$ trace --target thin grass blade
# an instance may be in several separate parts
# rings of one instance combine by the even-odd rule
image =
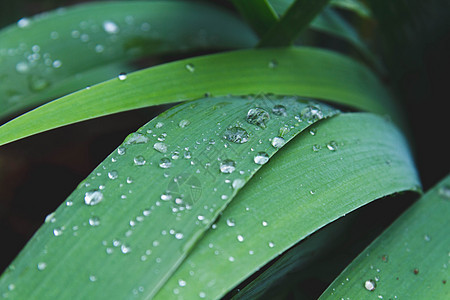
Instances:
[[[342,297],[347,297],[365,299],[394,299],[398,298],[413,299],[447,299],[450,295],[447,281],[449,277],[448,265],[449,261],[448,217],[450,213],[450,175],[428,192],[399,218],[346,268],[322,295],[319,299],[334,299]]]
[[[75,81],[81,73],[91,72],[89,86],[116,76],[120,73],[111,73],[103,66],[137,59],[149,55],[185,52],[204,49],[229,49],[250,47],[256,44],[256,37],[248,27],[234,15],[222,9],[203,3],[180,1],[122,1],[84,4],[62,9],[28,18],[23,18],[0,32],[0,118],[4,118],[11,114],[73,91],[86,87],[85,81]],[[104,71],[94,77],[91,71],[95,69]],[[70,85],[64,85],[65,81],[71,81]]]
[[[256,33],[261,37],[274,25],[278,22],[278,17],[276,13],[273,9],[268,0],[232,0],[233,3],[240,13],[251,26]]]
[[[420,184],[407,143],[402,135],[392,123],[378,116],[365,113],[339,115],[311,126],[310,130],[304,131],[281,150],[264,166],[227,207],[213,228],[209,230],[157,295],[157,299],[167,299],[174,296],[174,291],[179,298],[190,299],[202,295],[212,299],[220,297],[263,266],[298,242],[325,225],[378,198],[408,190],[419,190]]]
[[[285,95],[293,94],[326,100],[355,108],[388,115],[401,123],[401,118],[392,95],[374,75],[369,69],[349,58],[329,51],[303,47],[301,48],[244,50],[187,59],[158,66],[129,74],[124,81],[117,78],[53,101],[13,120],[0,127],[0,145],[47,130],[93,118],[138,108],[161,104],[201,98],[205,95],[223,96],[230,94],[239,95],[271,93]]]

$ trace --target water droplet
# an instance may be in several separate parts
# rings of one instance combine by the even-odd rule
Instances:
[[[176,233],[175,236],[175,238],[179,240],[183,239],[184,236],[183,233]]]
[[[262,225],[265,227],[268,226],[268,222],[266,221],[262,221]]]
[[[169,194],[169,192],[164,193],[166,194],[162,194],[160,198],[162,199],[160,200],[166,201],[170,201],[172,199],[172,195]]]
[[[190,63],[185,65],[186,70],[187,70],[192,73],[195,71],[195,66],[192,64]]]
[[[164,125],[164,123],[162,122],[158,122],[154,125],[156,126],[154,127],[158,129],[163,127]]]
[[[366,281],[365,280],[364,286],[366,290],[370,291],[374,291],[376,287],[376,282],[371,279]]]
[[[277,148],[281,148],[286,142],[284,138],[280,137],[275,137],[272,139],[272,143],[271,143],[273,147]]]
[[[93,217],[90,217],[88,221],[90,226],[91,226],[95,227],[100,225],[100,218],[96,216],[91,216]]]
[[[103,27],[104,31],[108,33],[109,34],[117,34],[119,31],[119,26],[115,23],[112,21],[111,21],[108,20],[103,22]]]
[[[336,151],[338,147],[337,143],[335,141],[331,141],[326,145],[329,150],[332,151]]]
[[[153,145],[153,147],[154,149],[161,153],[166,153],[167,151],[167,146],[166,144],[161,142],[158,142]]]
[[[276,245],[272,242],[269,242],[268,245],[271,249],[272,248]]]
[[[289,125],[285,125],[279,129],[279,136],[282,137],[286,135],[286,134],[290,132],[290,128],[287,126]]]
[[[115,170],[111,170],[113,171],[108,172],[108,177],[112,180],[119,178],[118,177],[118,172]]]
[[[36,91],[41,91],[48,87],[50,84],[50,82],[45,78],[39,75],[33,75],[29,77],[29,86],[31,90]]]
[[[138,144],[147,143],[149,139],[146,136],[139,133],[131,133],[131,134],[127,136],[124,143],[128,145],[133,144]]]
[[[84,201],[86,205],[88,205],[92,206],[97,204],[103,200],[103,195],[101,191],[97,190],[92,190],[85,193]]]
[[[15,289],[15,285],[11,283],[11,284],[8,285],[8,289],[9,291],[13,291]]]
[[[237,238],[237,239],[239,242],[243,242],[244,241],[244,237],[242,235],[238,235]]]
[[[256,125],[262,128],[266,128],[266,123],[270,120],[270,116],[268,112],[261,108],[253,108],[248,111],[246,118],[247,122],[251,124]]]
[[[319,106],[315,105],[309,105],[303,109],[300,114],[300,115],[302,119],[303,120],[309,123],[312,123],[323,118],[323,114],[321,109]]]
[[[54,236],[61,236],[63,233],[63,231],[61,227],[60,227],[53,229],[53,232]]]
[[[236,168],[235,165],[235,161],[228,159],[224,159],[220,164],[220,171],[223,173],[230,173],[234,172]]]
[[[95,47],[95,52],[98,53],[102,53],[104,50],[104,46],[100,44],[97,44]]]
[[[238,126],[233,126],[235,127],[231,127],[227,128],[225,132],[223,137],[227,140],[234,143],[242,144],[247,142],[249,138],[249,136],[248,132],[244,129]]]
[[[146,164],[146,161],[144,157],[140,155],[139,155],[135,157],[134,160],[134,164],[138,166],[141,166]]]
[[[93,282],[97,281],[97,277],[94,275],[90,275],[89,278],[90,281]]]
[[[54,60],[52,64],[53,68],[60,68],[62,66],[62,62],[59,60]]]
[[[117,149],[117,153],[120,155],[124,155],[126,152],[126,148],[122,146],[121,146]]]
[[[187,149],[184,153],[184,158],[187,159],[191,159],[192,155],[193,154],[189,151]]]
[[[256,156],[254,158],[254,162],[257,164],[262,165],[268,162],[269,160],[269,155],[265,152],[258,152]]]
[[[311,128],[313,129],[310,129],[309,133],[313,136],[316,135],[317,131],[317,129],[315,128]]]
[[[200,292],[199,295],[200,298],[205,298],[206,297],[206,293],[204,292]]]
[[[236,224],[234,219],[233,218],[229,218],[226,220],[226,224],[230,227],[234,227]]]
[[[245,180],[241,179],[238,178],[238,179],[233,180],[232,185],[233,189],[238,189],[242,188],[245,184]]]
[[[125,244],[122,244],[120,248],[122,253],[125,254],[129,253],[130,251],[131,253],[131,247]]]
[[[424,240],[428,242],[431,241],[431,237],[427,234],[425,235],[424,236]]]
[[[39,262],[37,265],[38,270],[41,271],[45,270],[47,266],[48,265],[44,262]]]
[[[321,146],[317,144],[316,144],[312,146],[312,148],[314,152],[318,152],[321,148]]]
[[[272,59],[268,64],[269,68],[273,69],[277,67],[278,65],[278,61],[274,59]]]
[[[123,81],[127,79],[127,74],[125,72],[121,72],[120,74],[119,72],[118,79],[121,81]]]
[[[53,216],[55,216],[55,212],[53,212],[48,215],[46,217],[44,222],[47,223],[52,223],[56,221],[55,217]]]
[[[181,279],[179,279],[178,282],[179,286],[182,287],[186,286],[186,281],[185,281]]]
[[[179,125],[180,128],[184,128],[188,126],[190,123],[190,121],[185,119],[184,119],[180,121],[178,125]]]
[[[450,200],[450,186],[446,185],[440,187],[438,192],[440,196],[446,199]]]
[[[229,258],[228,256],[228,260],[231,262],[234,262],[235,260],[235,258],[231,256]]]
[[[166,169],[171,167],[172,165],[172,163],[170,159],[165,157],[160,160],[159,165],[160,167]]]
[[[277,115],[278,116],[286,116],[287,114],[287,110],[285,106],[281,105],[275,105],[272,109],[273,114]]]
[[[23,74],[28,72],[30,68],[27,62],[21,61],[16,64],[16,70],[18,73],[22,73]]]
[[[31,24],[31,20],[27,18],[21,18],[21,19],[17,21],[17,25],[19,28],[23,28],[27,27]]]

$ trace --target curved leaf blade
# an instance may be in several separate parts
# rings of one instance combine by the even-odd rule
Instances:
[[[292,94],[322,99],[360,109],[382,114],[390,114],[395,120],[400,120],[400,116],[390,93],[368,68],[344,56],[328,51],[311,48],[288,48],[284,49],[244,50],[192,58],[166,64],[129,74],[126,80],[114,79],[64,97],[40,107],[5,124],[0,127],[0,145],[44,131],[85,120],[110,114],[154,105],[201,98],[207,93],[216,96],[258,94],[270,93],[286,95]]]
[[[76,79],[79,74],[113,63],[129,61],[148,55],[182,52],[203,49],[230,49],[254,46],[256,42],[256,37],[246,24],[227,11],[202,3],[179,1],[125,1],[121,2],[93,3],[80,5],[38,15],[32,18],[22,18],[18,23],[0,31],[0,118],[6,117],[10,114],[31,106],[39,104],[46,100],[86,87],[84,82],[64,86],[62,81]],[[115,77],[118,73],[105,72],[91,79],[90,85]]]
[[[214,229],[209,230],[157,295],[158,299],[167,299],[174,296],[174,290],[178,298],[190,299],[196,297],[201,293],[208,298],[218,298],[277,256],[318,229],[348,213],[380,197],[407,190],[417,190],[420,184],[407,143],[402,135],[393,124],[378,116],[364,113],[339,115],[312,125],[313,135],[305,130],[274,156],[268,164],[263,167],[230,204],[221,216]],[[179,286],[179,280],[184,282],[184,286]]]
[[[449,275],[448,267],[449,253],[449,242],[447,226],[450,213],[450,177],[448,176],[427,193],[401,216],[347,267],[322,295],[319,299],[335,299],[341,297],[372,299],[389,298],[422,299],[445,299],[449,297],[450,291],[447,282]]]
[[[0,286],[5,287],[14,281],[15,287],[10,297],[21,298],[129,298],[134,294],[143,298],[152,297],[178,266],[202,234],[245,184],[262,165],[254,160],[257,153],[265,151],[264,159],[268,159],[283,145],[280,134],[286,143],[302,130],[318,120],[334,115],[338,112],[324,104],[314,104],[296,97],[243,99],[234,97],[199,100],[177,106],[159,116],[126,139],[124,143],[103,162],[92,173],[47,220],[13,263],[13,267],[0,278]],[[250,114],[250,122],[246,121],[247,112],[254,108],[265,109],[265,113]],[[286,105],[285,109],[274,105]]]

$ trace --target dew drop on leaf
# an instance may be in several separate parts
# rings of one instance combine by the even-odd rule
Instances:
[[[233,180],[232,185],[233,189],[238,189],[242,188],[245,184],[245,181],[242,179],[238,178],[238,179]]]
[[[160,160],[159,165],[160,167],[166,169],[171,167],[172,165],[172,163],[170,159],[165,157]]]
[[[96,216],[91,216],[93,217],[90,217],[88,221],[90,226],[95,227],[100,225],[100,218]]]
[[[315,105],[309,105],[303,109],[300,114],[300,115],[302,119],[303,120],[309,123],[312,123],[323,118],[323,113],[320,107]]]
[[[273,147],[277,148],[281,148],[286,142],[284,138],[280,137],[275,137],[272,139],[272,143],[271,143]]]
[[[118,177],[118,171],[114,170],[113,170],[109,172],[108,173],[108,178],[112,180],[117,179]]]
[[[161,142],[158,142],[153,145],[153,147],[154,149],[161,153],[166,153],[167,151],[167,146],[166,144]]]
[[[278,65],[278,64],[277,60],[273,59],[268,63],[269,68],[273,69],[277,67]]]
[[[257,164],[262,165],[268,162],[269,160],[269,155],[265,152],[258,152],[254,158],[254,162]]]
[[[241,127],[237,126],[233,126],[235,127],[231,127],[227,128],[225,132],[223,137],[227,140],[234,143],[241,144],[245,143],[249,140],[249,135],[247,131]]]
[[[275,105],[272,109],[273,114],[277,115],[278,116],[286,116],[287,114],[287,110],[285,106],[281,105]]]
[[[19,28],[23,28],[27,27],[31,24],[31,20],[27,18],[21,18],[21,19],[17,21],[17,25]]]
[[[126,152],[126,148],[122,146],[121,146],[117,149],[117,153],[120,155],[124,155]]]
[[[123,81],[127,79],[127,74],[125,72],[121,72],[118,76],[118,79],[121,81]]]
[[[112,21],[111,21],[108,20],[103,22],[103,27],[104,31],[108,33],[109,34],[117,34],[119,31],[119,26],[115,23]]]
[[[220,163],[220,171],[223,173],[230,173],[234,172],[236,168],[235,165],[235,161],[228,159],[226,159]]]
[[[230,227],[234,227],[236,224],[234,219],[233,218],[229,218],[226,220],[226,224]]]
[[[190,121],[185,119],[184,119],[180,121],[178,125],[179,125],[180,128],[184,128],[188,126],[190,123]]]
[[[144,157],[140,155],[139,155],[135,157],[134,160],[134,164],[138,166],[140,166],[145,165],[146,161]]]
[[[53,229],[53,232],[54,236],[60,236],[64,233],[63,232],[62,228],[58,227],[58,228]]]
[[[371,279],[366,281],[365,280],[364,286],[366,290],[370,291],[374,291],[376,287],[376,282]]]
[[[190,72],[191,73],[193,73],[195,70],[195,66],[192,64],[190,63],[185,65],[186,70]]]
[[[37,265],[38,270],[41,271],[45,270],[47,266],[48,265],[44,262],[39,262]]]
[[[133,144],[138,144],[147,143],[149,139],[145,136],[139,133],[131,133],[131,134],[127,136],[124,143],[128,145]]]
[[[332,151],[336,151],[338,146],[337,147],[337,143],[335,141],[331,141],[326,145],[329,150]]]
[[[91,206],[95,205],[99,203],[103,200],[103,194],[101,191],[97,190],[92,190],[85,193],[84,201],[86,205],[90,205]]]
[[[266,123],[270,120],[270,116],[268,112],[261,108],[253,108],[248,111],[246,118],[246,121],[251,124],[256,125],[262,128],[266,128]]]

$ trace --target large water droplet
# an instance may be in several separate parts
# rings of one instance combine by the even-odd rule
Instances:
[[[122,244],[120,248],[122,253],[125,254],[129,253],[130,251],[131,253],[131,247],[125,244]]]
[[[165,157],[160,160],[159,165],[160,167],[166,169],[171,167],[172,165],[172,163],[170,159]]]
[[[238,189],[242,188],[245,184],[245,180],[239,178],[234,180],[233,179],[232,185],[233,189]]]
[[[159,152],[164,153],[168,152],[167,151],[167,146],[166,144],[161,142],[158,142],[153,145],[153,148]]]
[[[53,232],[54,236],[61,236],[63,233],[63,231],[61,227],[56,227],[58,228],[53,229]]]
[[[41,271],[45,270],[47,266],[48,265],[44,262],[39,262],[37,265],[38,270]]]
[[[190,121],[185,119],[184,119],[180,121],[178,125],[179,125],[180,128],[184,128],[188,126],[190,123]]]
[[[244,129],[238,126],[233,126],[235,127],[231,127],[227,128],[225,132],[223,137],[227,140],[234,143],[242,144],[247,142],[249,138],[249,136],[248,132]]]
[[[300,115],[302,119],[303,120],[309,123],[312,123],[323,118],[323,113],[320,107],[315,105],[309,105],[302,110]]]
[[[136,144],[147,143],[149,139],[146,136],[139,133],[133,133],[129,135],[128,135],[126,139],[125,140],[125,144],[129,145],[130,144]]]
[[[338,147],[337,143],[335,141],[331,141],[326,145],[329,150],[332,151],[336,151]]]
[[[370,279],[370,280],[365,281],[364,286],[366,290],[370,291],[374,291],[376,287],[376,284],[374,280]]]
[[[126,148],[122,146],[120,146],[117,150],[118,154],[120,155],[124,155],[126,152]]]
[[[230,173],[234,172],[236,168],[235,165],[235,161],[228,159],[224,159],[220,164],[220,171],[223,173]]]
[[[287,114],[287,110],[285,106],[281,105],[275,105],[272,109],[273,114],[277,115],[278,116],[286,116]]]
[[[85,193],[84,201],[86,205],[90,205],[91,206],[95,205],[99,203],[103,200],[103,195],[101,191],[97,190],[92,190]]]
[[[226,220],[226,224],[230,227],[234,227],[236,224],[234,219],[233,218],[229,218]]]
[[[108,20],[103,22],[103,27],[104,31],[110,34],[117,34],[119,31],[119,26],[115,23],[112,21],[111,21]]]
[[[265,152],[258,152],[256,156],[254,158],[254,162],[257,164],[262,165],[268,162],[269,160],[269,155]]]
[[[19,28],[23,28],[27,27],[31,24],[31,20],[27,18],[21,18],[21,19],[17,21],[17,25]]]
[[[262,128],[266,128],[266,123],[270,120],[270,116],[268,112],[261,108],[253,108],[249,110],[247,114],[246,119],[248,123],[256,125]]]
[[[243,242],[244,241],[244,237],[242,235],[238,235],[237,238],[237,239],[239,242]]]
[[[139,155],[135,157],[134,160],[134,164],[138,166],[141,166],[146,164],[146,161],[144,157],[140,155]]]
[[[118,172],[119,171],[113,170],[109,172],[108,173],[108,177],[112,180],[113,180],[118,178]]]
[[[272,143],[271,143],[273,147],[277,148],[281,148],[286,142],[284,138],[280,137],[275,137],[272,139]]]

